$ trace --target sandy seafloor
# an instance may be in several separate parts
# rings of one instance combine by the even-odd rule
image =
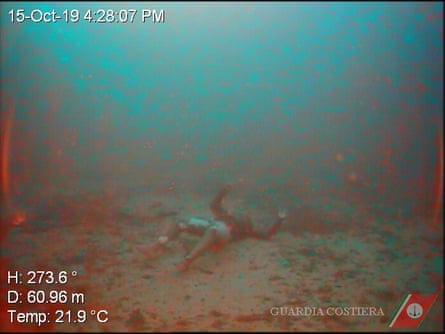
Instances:
[[[157,258],[149,259],[135,249],[135,245],[144,245],[156,239],[164,223],[181,215],[209,216],[208,204],[210,197],[191,193],[147,192],[138,190],[111,194],[90,192],[61,194],[44,209],[35,207],[28,221],[10,230],[7,239],[2,245],[2,255],[11,261],[8,265],[23,272],[31,270],[75,271],[79,274],[63,286],[40,286],[41,290],[65,289],[69,292],[84,292],[85,305],[64,305],[73,312],[82,309],[89,311],[89,320],[82,324],[52,324],[40,327],[8,324],[4,329],[23,330],[37,329],[66,332],[135,331],[145,332],[172,331],[389,331],[388,324],[401,301],[408,292],[431,293],[441,288],[443,277],[443,244],[442,227],[430,228],[432,224],[428,219],[420,217],[400,217],[382,214],[382,204],[378,209],[331,198],[320,198],[297,209],[292,207],[287,221],[280,232],[269,241],[244,240],[227,246],[224,252],[206,254],[193,263],[187,272],[178,273],[174,266],[196,241],[196,237],[186,235],[170,244]],[[361,306],[381,307],[385,316],[363,317],[303,316],[272,316],[269,309],[282,306],[296,307]],[[439,331],[443,329],[443,299],[441,293],[421,326],[410,331]],[[252,216],[264,226],[272,222],[274,210],[258,204],[248,208]],[[100,325],[90,314],[92,310],[108,310],[109,321]],[[28,306],[24,310],[54,312],[57,305]],[[227,207],[234,206],[237,198],[235,193],[226,200]],[[23,286],[22,289],[36,289],[36,286]]]

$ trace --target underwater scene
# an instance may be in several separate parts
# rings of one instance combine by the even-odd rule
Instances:
[[[0,3],[1,196],[0,325],[1,332],[76,332],[319,331],[442,332],[443,328],[443,2],[8,2]]]

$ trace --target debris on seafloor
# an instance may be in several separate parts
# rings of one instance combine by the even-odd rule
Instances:
[[[139,329],[145,325],[146,323],[146,321],[139,308],[134,310],[133,310],[130,314],[126,322],[126,325],[131,329],[136,330],[134,329]]]
[[[244,322],[263,321],[271,321],[274,319],[273,318],[269,312],[266,311],[262,313],[256,313],[240,315],[236,316],[235,320],[239,322]]]

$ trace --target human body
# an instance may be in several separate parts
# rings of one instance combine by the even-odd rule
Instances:
[[[184,221],[175,222],[169,225],[163,235],[161,235],[155,243],[139,250],[147,254],[151,254],[162,248],[169,241],[175,238],[182,232],[186,232],[202,237],[190,253],[180,262],[176,266],[179,271],[185,271],[194,260],[207,250],[213,247],[224,247],[227,243],[251,237],[251,238],[267,240],[276,233],[286,217],[286,213],[283,209],[279,211],[278,218],[266,231],[259,231],[255,230],[251,221],[247,215],[231,215],[222,205],[222,200],[233,187],[230,185],[225,185],[216,195],[210,203],[210,209],[214,217],[212,221],[194,217]]]

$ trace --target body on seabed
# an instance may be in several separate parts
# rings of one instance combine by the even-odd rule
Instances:
[[[179,271],[183,271],[187,270],[190,264],[206,251],[214,247],[223,248],[227,243],[247,238],[253,238],[267,240],[277,232],[287,215],[286,210],[279,210],[278,217],[276,221],[265,231],[259,231],[255,230],[251,221],[250,217],[244,214],[240,215],[231,215],[222,205],[222,200],[232,188],[231,184],[227,184],[219,191],[210,203],[210,209],[215,219],[209,221],[204,219],[194,217],[187,220],[180,220],[169,224],[166,228],[165,232],[151,245],[144,247],[138,247],[138,250],[149,256],[161,249],[170,241],[174,239],[183,232],[190,233],[202,237],[190,253],[180,262],[176,266]]]

